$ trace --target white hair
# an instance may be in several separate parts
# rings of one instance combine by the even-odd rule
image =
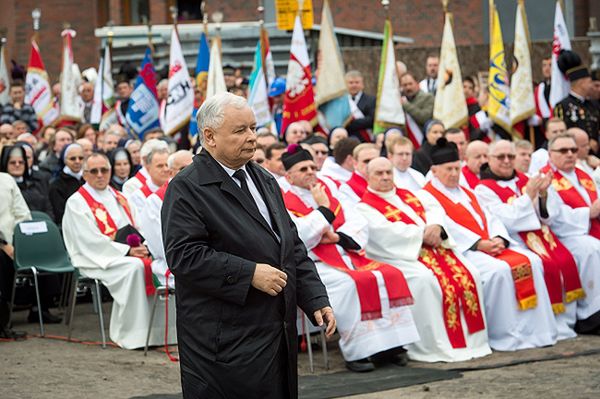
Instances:
[[[186,154],[191,152],[188,150],[179,150],[169,155],[167,162],[168,168],[171,169],[172,169],[174,163],[177,158],[181,155]]]
[[[169,153],[169,149],[168,145],[165,141],[156,139],[152,139],[144,143],[140,150],[140,154],[142,161],[143,165],[149,165],[151,162],[154,154],[161,153]]]
[[[224,122],[224,115],[226,106],[231,106],[237,109],[240,109],[248,105],[246,99],[228,92],[225,92],[214,95],[205,101],[200,108],[197,114],[197,120],[200,144],[204,144],[204,137],[203,132],[205,128],[215,129],[219,128]]]

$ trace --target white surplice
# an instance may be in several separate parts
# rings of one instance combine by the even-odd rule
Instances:
[[[516,178],[513,179],[505,181],[500,180],[496,182],[502,187],[507,187],[511,189],[515,195],[515,199],[510,204],[504,203],[496,193],[486,186],[481,184],[476,187],[475,192],[480,203],[486,211],[493,215],[501,221],[506,228],[509,234],[511,239],[518,243],[520,247],[527,247],[518,232],[539,230],[542,226],[540,221],[541,217],[539,213],[538,200],[534,203],[528,195],[521,193],[516,184]],[[558,334],[558,340],[575,337],[576,335],[573,329],[575,325],[577,312],[577,302],[565,303],[565,312],[555,316],[557,321]],[[572,253],[576,257],[578,267],[584,259],[580,259],[579,254]],[[546,225],[549,219],[543,219]]]
[[[412,343],[420,339],[409,306],[390,307],[384,280],[380,272],[372,271],[377,279],[382,308],[382,318],[374,320],[361,320],[361,308],[354,280],[347,274],[323,263],[310,250],[318,245],[324,231],[332,227],[320,211],[315,210],[303,217],[298,217],[289,212],[297,227],[299,236],[309,251],[309,255],[315,262],[318,273],[327,291],[329,299],[336,315],[337,327],[340,337],[339,345],[345,361],[354,361],[363,359],[380,352]],[[367,223],[359,214],[348,209],[344,209],[345,223],[337,230],[352,238],[356,243],[363,247],[369,237]],[[290,190],[301,198],[306,205],[315,209],[317,205],[309,191],[292,185]],[[336,246],[346,264],[352,268],[351,260],[345,253],[342,247]],[[336,191],[331,189],[332,195],[336,196]]]
[[[600,240],[589,235],[590,220],[588,207],[572,208],[564,202],[554,188],[550,186],[548,190],[548,199],[549,225],[562,242],[576,258],[583,287],[586,293],[586,297],[579,300],[577,307],[577,318],[582,321],[600,311]],[[569,173],[561,171],[560,173],[575,187],[587,204],[591,205],[590,197],[586,190],[582,187],[577,178],[574,171]]]
[[[418,171],[412,168],[408,168],[404,171],[400,171],[397,167],[393,169],[394,177],[394,182],[397,187],[411,191],[415,192],[421,189],[425,184],[425,176]]]
[[[530,166],[528,171],[530,175],[534,175],[539,172],[539,170],[546,166],[548,162],[549,158],[549,154],[547,149],[543,148],[540,148],[532,153]]]
[[[130,246],[115,242],[101,232],[87,203],[80,193],[76,192],[68,199],[62,224],[65,243],[73,264],[77,267],[83,276],[98,279],[107,287],[113,299],[109,333],[111,340],[127,350],[144,347],[149,323],[152,298],[147,296],[145,290],[144,267],[141,259],[127,255]],[[96,191],[87,183],[85,188],[95,200],[103,204],[118,228],[126,226],[130,221],[111,190]],[[164,306],[157,306],[149,345],[160,345],[164,344],[165,322]],[[175,301],[170,298],[169,305],[169,343],[176,343],[175,316]]]
[[[141,188],[136,190],[127,197],[128,201],[131,206],[135,208],[136,214],[140,215],[145,206],[147,197],[144,193]],[[154,184],[150,177],[146,180],[146,184],[152,193],[156,192],[161,186]]]
[[[460,314],[463,333],[467,346],[463,348],[454,349],[448,338],[443,317],[442,291],[437,279],[431,270],[417,260],[421,249],[425,222],[406,204],[399,199],[394,190],[387,193],[371,191],[380,196],[410,217],[417,225],[390,221],[376,209],[364,203],[358,204],[357,209],[369,223],[369,239],[366,247],[367,255],[372,258],[392,265],[400,269],[406,278],[415,302],[412,308],[413,315],[421,340],[407,346],[409,356],[412,360],[431,362],[443,361],[448,362],[463,361],[491,354],[486,329],[470,334],[462,310]],[[483,307],[484,296],[480,276],[476,268],[457,252],[454,252],[470,272],[476,285],[484,319],[485,315]],[[444,213],[441,206],[433,204],[426,211],[427,224],[445,226]],[[442,244],[449,249],[455,245],[450,237]]]
[[[319,174],[330,177],[336,180],[344,183],[348,181],[352,175],[352,171],[348,171],[334,161],[333,157],[328,157],[324,162]]]
[[[540,258],[532,252],[517,245],[510,237],[504,225],[495,217],[483,209],[488,227],[488,233],[490,237],[498,236],[511,241],[510,249],[527,256],[531,264],[537,298],[537,307],[519,311],[512,272],[508,264],[481,251],[469,249],[482,237],[455,222],[450,217],[446,218],[447,231],[456,242],[458,250],[473,264],[478,268],[483,284],[489,343],[493,350],[510,351],[552,345],[557,342],[558,330],[543,277],[543,269]],[[432,184],[455,203],[461,203],[475,218],[481,226],[482,222],[470,203],[469,197],[463,192],[466,188],[448,189],[434,176]],[[438,202],[429,192],[422,192],[421,200],[426,207]]]
[[[128,198],[132,194],[143,186],[143,182],[138,178],[137,173],[129,179],[123,184],[122,193]],[[142,167],[139,171],[140,174],[144,176],[146,180],[150,179],[149,173],[145,167]]]
[[[152,268],[153,273],[159,280],[161,285],[165,285],[167,281],[166,274],[168,270],[162,237],[162,233],[161,210],[163,201],[157,194],[154,193],[145,199],[145,203],[142,211],[138,213],[136,221],[139,225],[140,231],[146,240],[145,243],[153,257]],[[169,287],[174,287],[175,283],[174,276],[169,272]]]

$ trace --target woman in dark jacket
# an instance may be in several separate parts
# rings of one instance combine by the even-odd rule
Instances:
[[[5,146],[2,150],[0,165],[0,171],[10,174],[15,180],[28,206],[31,211],[41,211],[46,213],[53,218],[52,208],[49,199],[49,184],[45,174],[33,174],[27,163],[27,158],[25,150],[21,145],[14,145],[12,146]]]
[[[68,198],[80,188],[84,183],[82,176],[83,172],[82,167],[83,167],[84,153],[83,148],[78,144],[75,143],[65,146],[60,156],[61,170],[57,178],[50,185],[49,194],[50,200],[53,210],[55,223],[60,226],[65,209],[65,205]]]
[[[124,147],[118,147],[109,153],[109,158],[111,166],[111,175],[110,186],[121,192],[122,190],[123,184],[131,177],[135,174],[132,159],[130,154]]]

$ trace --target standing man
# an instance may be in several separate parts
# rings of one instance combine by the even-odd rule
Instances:
[[[426,72],[426,78],[419,82],[419,86],[421,90],[426,93],[429,93],[435,96],[437,88],[437,80],[439,65],[439,57],[435,55],[431,55],[427,57],[426,62],[425,68]]]
[[[181,366],[183,398],[297,398],[297,346],[296,315],[298,306],[306,313],[314,324],[325,327],[327,336],[333,335],[336,323],[325,289],[287,212],[275,179],[251,162],[256,147],[255,116],[245,100],[230,93],[221,93],[206,100],[198,112],[199,136],[203,149],[190,166],[177,175],[169,184],[162,210],[163,236],[167,262],[177,281],[177,326]]]
[[[94,89],[94,85],[91,83],[86,81],[80,86],[81,110],[82,114],[81,123],[91,123],[91,113],[93,105]]]
[[[370,133],[373,126],[376,104],[376,98],[364,93],[364,80],[362,74],[356,70],[351,70],[345,74],[347,88],[350,96],[350,100],[353,119],[347,127],[349,135],[357,138],[362,142],[371,142]]]
[[[552,65],[550,56],[547,58],[542,60],[541,71],[542,69],[542,80],[534,89],[534,96],[536,108],[536,115],[541,121],[538,126],[535,126],[535,142],[538,148],[544,140],[545,125],[548,119],[552,117],[552,108],[549,101],[551,82]]]
[[[25,122],[30,133],[35,132],[39,126],[37,116],[32,106],[24,102],[25,98],[25,88],[22,81],[12,81],[9,92],[11,100],[11,103],[4,105],[0,113],[0,124],[9,123],[11,124],[18,120]]]
[[[418,124],[420,130],[424,131],[424,126],[428,120],[432,119],[434,103],[434,96],[419,89],[419,85],[414,77],[411,73],[405,73],[400,79],[400,84],[403,95],[401,99],[402,105],[407,114]]]

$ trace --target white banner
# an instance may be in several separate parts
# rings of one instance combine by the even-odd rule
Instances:
[[[551,69],[551,83],[549,99],[550,105],[553,107],[564,98],[567,97],[570,91],[570,85],[567,79],[558,67],[557,61],[560,50],[571,50],[571,45],[567,28],[559,1],[557,0],[554,23],[554,30],[552,50]]]
[[[188,123],[193,111],[194,101],[194,94],[185,60],[182,51],[178,36],[177,31],[173,28],[171,40],[168,86],[168,93],[167,104],[165,108],[164,123],[163,129],[167,135],[175,135]]]

